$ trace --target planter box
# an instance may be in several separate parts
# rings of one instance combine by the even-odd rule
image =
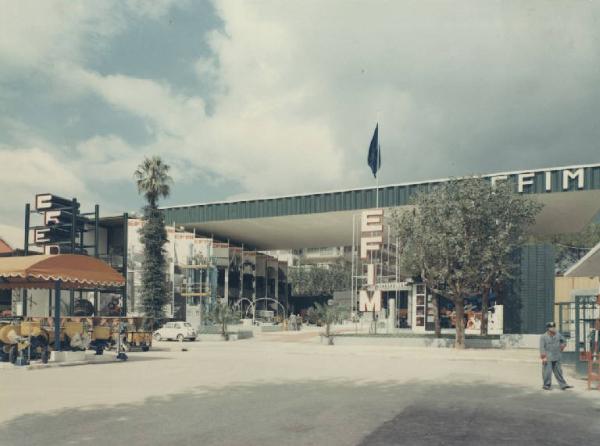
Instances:
[[[49,361],[58,363],[59,362],[63,363],[74,362],[78,362],[85,361],[86,358],[85,351],[51,351],[51,353]]]

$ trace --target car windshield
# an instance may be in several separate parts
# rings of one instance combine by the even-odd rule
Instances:
[[[191,324],[186,322],[185,324],[184,322],[184,326],[187,327],[191,327]]]

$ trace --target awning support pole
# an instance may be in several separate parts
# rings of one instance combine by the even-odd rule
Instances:
[[[54,317],[54,323],[55,345],[55,351],[61,351],[60,331],[61,321],[61,281],[57,280],[55,283],[55,287],[54,294],[55,292]]]
[[[30,219],[30,205],[28,202],[25,206],[25,223],[24,242],[24,246],[23,248],[25,257],[29,254],[29,241]],[[28,301],[27,296],[27,289],[23,288],[21,292],[22,296],[22,311],[21,313],[23,317],[27,316],[27,305]]]

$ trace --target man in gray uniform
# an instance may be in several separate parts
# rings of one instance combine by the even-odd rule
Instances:
[[[573,387],[567,384],[563,376],[560,362],[561,358],[561,353],[566,346],[566,342],[560,333],[557,333],[555,322],[548,322],[546,325],[547,331],[540,337],[540,355],[542,362],[543,390],[551,390],[552,373],[563,391]]]

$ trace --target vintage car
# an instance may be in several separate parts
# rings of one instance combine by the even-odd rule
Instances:
[[[186,340],[195,341],[198,335],[197,331],[192,326],[189,322],[177,321],[175,322],[168,322],[158,330],[153,333],[153,336],[156,341],[165,340],[174,340],[181,341]]]

